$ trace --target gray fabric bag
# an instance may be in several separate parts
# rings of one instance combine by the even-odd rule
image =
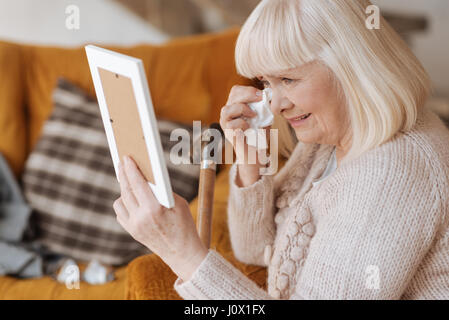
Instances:
[[[30,251],[22,241],[28,226],[28,222],[31,214],[31,209],[25,201],[22,195],[21,190],[7,162],[0,153],[0,275],[13,275],[24,278],[35,277],[42,276],[42,260],[40,256],[31,250]]]

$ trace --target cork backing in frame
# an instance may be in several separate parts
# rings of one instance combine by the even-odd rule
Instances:
[[[128,77],[111,72],[102,68],[98,68],[100,78],[108,110],[120,161],[122,161],[123,156],[127,155],[132,157],[148,182],[155,184],[150,160],[139,115],[137,104],[132,85],[132,80]]]

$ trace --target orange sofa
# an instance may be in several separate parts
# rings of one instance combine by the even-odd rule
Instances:
[[[249,80],[239,77],[236,73],[234,65],[234,48],[239,29],[232,29],[222,33],[201,35],[174,40],[161,46],[143,45],[127,48],[109,47],[110,49],[141,58],[145,66],[157,117],[190,124],[195,120],[200,120],[205,124],[218,121],[221,108],[225,103],[230,89],[234,84],[250,84]],[[22,45],[0,42],[0,143],[0,150],[6,157],[16,176],[20,180],[26,159],[39,138],[42,125],[52,111],[51,95],[58,77],[63,77],[78,85],[94,97],[94,89],[83,48],[69,49]],[[0,277],[0,299],[180,299],[172,287],[176,277],[167,266],[155,255],[147,255],[136,259],[127,266],[120,268],[116,271],[116,280],[103,286],[93,286],[82,283],[80,290],[70,290],[48,277],[39,279],[21,280],[10,277]],[[215,193],[212,246],[261,286],[265,286],[266,272],[264,268],[241,264],[234,258],[229,240],[226,219],[226,208],[228,193],[228,178],[229,166],[225,166],[217,178]],[[191,203],[192,214],[196,216],[197,200]]]

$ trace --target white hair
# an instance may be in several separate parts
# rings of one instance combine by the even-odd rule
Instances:
[[[430,93],[431,86],[428,74],[406,44],[385,20],[380,16],[380,29],[367,29],[366,24],[366,9],[373,4],[368,0],[262,0],[252,13],[242,28],[237,42],[235,55],[237,72],[247,78],[255,78],[259,76],[275,74],[288,69],[295,68],[312,61],[319,61],[326,65],[341,89],[344,96],[350,117],[352,133],[352,146],[344,160],[350,160],[373,148],[385,143],[402,130],[406,131],[412,128],[416,122],[418,110],[423,107]],[[280,144],[283,149],[292,151],[298,141],[287,134],[291,132],[285,119],[277,119],[276,124],[280,129]]]

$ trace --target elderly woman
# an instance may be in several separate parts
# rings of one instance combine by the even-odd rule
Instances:
[[[262,164],[245,164],[250,147],[244,141],[231,139],[239,162],[231,166],[228,217],[231,240],[235,256],[243,262],[268,267],[268,293],[259,288],[215,251],[205,249],[198,237],[186,201],[176,195],[176,208],[167,211],[158,204],[134,163],[127,159],[121,169],[122,196],[114,205],[120,223],[137,239],[161,257],[179,277],[175,284],[176,292],[188,299],[449,299],[449,132],[437,116],[424,107],[430,88],[426,72],[405,44],[382,18],[380,29],[366,28],[368,0],[264,0],[258,5],[241,30],[236,49],[236,62],[239,73],[249,78],[257,78],[273,91],[271,107],[276,116],[290,125],[289,130],[281,130],[281,142],[292,151],[286,164],[276,176],[260,175]],[[261,91],[252,87],[234,87],[222,112],[221,127],[241,132],[248,128],[247,119],[254,116],[247,103],[261,100]],[[298,140],[292,140],[288,132],[293,132]]]

